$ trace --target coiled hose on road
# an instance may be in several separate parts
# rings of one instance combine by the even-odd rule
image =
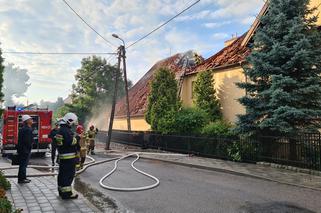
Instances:
[[[152,175],[138,169],[133,165],[140,159],[140,153],[131,153],[126,155],[119,157],[112,158],[104,160],[97,161],[93,158],[89,156],[86,157],[90,159],[90,162],[86,162],[85,165],[81,170],[77,171],[77,174],[80,174],[90,167],[109,162],[114,161],[115,161],[113,169],[100,179],[99,183],[101,187],[109,190],[118,191],[127,191],[125,192],[134,191],[139,191],[146,190],[154,188],[158,186],[160,182],[159,179]],[[155,183],[151,185],[140,187],[134,187],[130,188],[126,187],[114,187],[106,185],[103,183],[109,176],[115,172],[118,166],[118,162],[124,159],[132,156],[136,156],[136,157],[131,163],[131,167],[137,172],[155,181]],[[49,172],[47,173],[39,173],[28,175],[28,177],[54,176],[58,174],[57,172]],[[29,165],[28,168],[41,169],[56,169],[59,167],[57,166],[45,166],[33,165]],[[3,170],[18,169],[18,166],[11,166],[7,167],[0,167],[0,170]],[[5,175],[5,177],[14,178],[18,177],[17,176],[17,175]],[[168,154],[162,153],[160,154],[162,155],[178,155],[182,156],[184,155],[178,154]],[[143,154],[159,154],[161,153],[145,153]]]

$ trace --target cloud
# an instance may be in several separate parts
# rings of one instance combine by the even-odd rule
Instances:
[[[224,21],[222,22],[209,22],[202,24],[204,27],[211,29],[216,28],[220,28],[220,27],[228,25],[232,23],[232,21]]]
[[[260,8],[263,4],[261,0],[236,0],[232,1],[222,0],[203,0],[177,19],[131,48],[127,50],[128,76],[135,83],[156,62],[175,53],[192,49],[204,54],[212,54],[224,45],[216,40],[223,40],[228,35],[236,32],[243,33],[250,24],[251,18]],[[17,51],[62,52],[106,52],[115,51],[116,47],[111,47],[90,29],[61,1],[45,1],[41,0],[23,1],[16,1],[0,0],[0,40],[2,50]],[[89,23],[108,40],[118,46],[121,42],[112,37],[111,33],[116,33],[122,37],[128,45],[135,41],[178,12],[187,7],[191,2],[190,0],[130,0],[68,0],[69,4]],[[74,74],[81,64],[81,59],[87,56],[57,56],[47,55],[37,56],[4,54],[5,63],[12,63],[29,71],[31,85],[26,95],[30,101],[51,100],[56,100],[57,96],[66,97],[70,91],[72,83],[74,83]],[[116,63],[115,58],[110,63]]]
[[[207,20],[215,20],[232,18],[236,21],[240,21],[242,23],[244,18],[251,16],[255,16],[262,7],[264,2],[261,0],[232,0],[234,1],[226,0],[203,0],[202,2],[203,6],[207,8],[206,10],[199,11],[191,14],[182,16],[177,19],[177,21],[184,21]]]
[[[229,35],[226,33],[216,33],[212,35],[212,38],[216,40],[220,40],[229,38]]]

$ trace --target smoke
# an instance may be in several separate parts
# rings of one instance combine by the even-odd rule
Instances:
[[[91,117],[88,118],[86,124],[86,126],[87,128],[93,125],[100,130],[103,130],[108,131],[110,113],[111,109],[111,103],[108,101],[101,101],[95,105],[91,113]]]
[[[26,69],[22,69],[18,67],[14,66],[15,65],[11,63],[6,66],[5,65],[4,78],[3,90],[4,96],[4,105],[7,106],[11,106],[16,104],[18,104],[14,102],[13,98],[17,98],[25,96],[25,93],[30,85],[30,84],[27,83],[30,77],[29,78],[28,72]]]

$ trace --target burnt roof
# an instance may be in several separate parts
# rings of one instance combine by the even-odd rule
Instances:
[[[211,57],[205,60],[197,66],[193,66],[186,70],[186,64],[184,61],[184,57],[193,55],[194,54],[190,51],[184,54],[177,54],[173,56],[158,62],[129,90],[129,100],[130,112],[131,116],[143,116],[147,107],[147,100],[150,90],[149,85],[152,80],[154,75],[158,69],[163,67],[171,69],[175,74],[177,79],[185,73],[185,75],[189,75],[193,74],[210,69],[213,69],[225,66],[238,64],[239,63],[245,61],[246,57],[250,54],[250,49],[246,46],[242,46],[242,43],[247,33],[239,37],[232,43]],[[126,116],[126,106],[125,97],[117,101],[115,116],[118,117],[122,117]]]
[[[190,75],[193,74],[210,69],[214,69],[226,66],[233,65],[243,62],[250,53],[250,48],[247,46],[242,46],[242,43],[246,35],[246,33],[241,36],[237,38],[234,42],[227,46],[217,53],[204,61],[204,62],[200,64],[194,69],[193,69],[186,73],[186,75]]]
[[[187,63],[191,67],[195,66],[193,60],[193,51],[189,51],[183,54],[177,54],[173,56],[160,61],[155,64],[129,91],[129,100],[130,112],[131,116],[140,116],[144,115],[148,103],[147,99],[150,91],[149,85],[152,80],[154,75],[158,69],[163,68],[169,68],[175,75],[177,79],[184,73],[186,65]],[[115,116],[118,117],[126,116],[126,102],[124,97],[117,102],[116,107]]]

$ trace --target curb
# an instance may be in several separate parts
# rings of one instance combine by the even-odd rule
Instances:
[[[85,200],[84,201],[89,208],[96,213],[102,213],[102,211],[100,210],[88,200],[87,199],[83,194],[77,191],[73,188],[73,192],[74,191],[79,195],[80,195],[79,197],[83,199],[81,200]]]
[[[182,166],[194,168],[207,170],[231,174],[240,176],[254,178],[268,181],[286,185],[293,186],[300,188],[304,188],[317,191],[321,191],[321,188],[317,188],[303,185],[299,184],[290,183],[290,182],[281,181],[270,178],[264,177],[262,176],[245,173],[240,172],[232,170],[225,169],[212,167],[205,166],[178,162],[167,160],[142,156],[140,157],[143,159],[155,160]]]
[[[307,169],[291,166],[283,165],[274,163],[262,162],[258,162],[255,164],[259,165],[268,166],[274,168],[282,169],[291,171],[299,173],[302,173],[310,175],[321,176],[321,171],[311,170],[312,169]]]

